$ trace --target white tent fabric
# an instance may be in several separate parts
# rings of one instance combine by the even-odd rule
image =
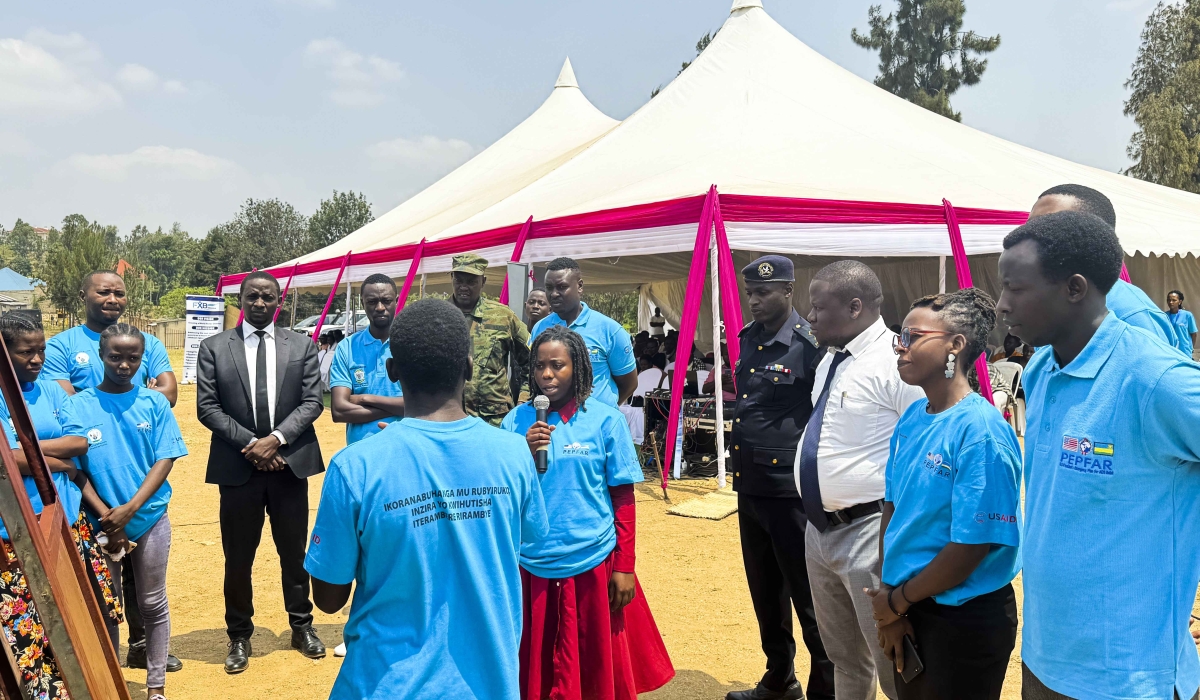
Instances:
[[[659,95],[584,152],[521,191],[436,235],[440,239],[521,222],[531,215],[538,220],[701,194],[714,182],[721,193],[938,205],[946,197],[956,206],[1024,211],[1045,188],[1069,181],[1103,190],[1115,203],[1122,242],[1129,254],[1200,254],[1200,197],[1078,164],[1014,144],[931,113],[872,85],[816,53],[775,22],[756,0],[737,0],[730,16],[705,52]],[[738,224],[728,223],[731,246],[738,248],[764,248],[808,255],[924,255],[949,253],[944,228],[937,226],[881,241],[877,227],[776,223]],[[972,232],[968,226],[964,233],[969,254],[997,252],[1006,226]],[[691,249],[692,238],[683,230],[673,242],[658,234],[644,253]],[[537,240],[527,248],[530,261],[545,257],[538,250],[550,242]],[[589,236],[571,243],[595,247],[600,242]]]
[[[570,159],[619,123],[591,104],[581,91],[568,58],[565,62],[549,98],[528,118],[486,149],[443,178],[382,216],[334,244],[297,259],[302,263],[343,256],[349,250],[359,253],[420,241],[424,237],[432,237],[468,217],[496,203],[546,174]],[[366,278],[356,274],[353,279]]]

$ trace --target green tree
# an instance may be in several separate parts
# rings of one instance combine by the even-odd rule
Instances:
[[[899,0],[897,13],[882,16],[882,6],[871,6],[868,13],[869,33],[865,35],[852,28],[851,38],[859,46],[880,52],[879,73],[875,85],[933,112],[960,122],[961,114],[952,109],[949,98],[963,86],[978,85],[987,66],[987,59],[977,57],[996,51],[1000,44],[1000,36],[981,36],[972,31],[962,32],[965,0]]]
[[[309,231],[308,219],[292,206],[277,199],[265,200],[248,199],[233,220],[212,228],[201,247],[190,282],[196,286],[214,285],[220,275],[271,267],[315,250]]]
[[[168,233],[159,228],[152,234],[145,226],[137,225],[123,243],[123,255],[137,257],[143,262],[142,271],[152,278],[159,293],[165,293],[180,285],[189,283],[195,275],[195,266],[202,249],[202,242],[194,238],[176,222]]]
[[[374,218],[371,205],[362,193],[350,192],[339,192],[335,190],[329,200],[322,200],[317,210],[309,220],[309,230],[310,242],[314,250],[331,244],[371,222]]]
[[[82,278],[93,270],[112,269],[116,266],[115,245],[116,227],[90,223],[81,215],[76,214],[65,217],[61,232],[53,231],[48,239],[48,247],[44,269],[38,274],[46,284],[46,293],[52,303],[59,308],[77,316],[82,311],[78,293]]]
[[[1134,118],[1137,127],[1126,152],[1135,163],[1125,173],[1154,183],[1193,192],[1200,192],[1200,53],[1200,0],[1184,0],[1174,4],[1159,3],[1149,17],[1141,35],[1141,44],[1129,79],[1124,85],[1132,91],[1124,107],[1124,114]]]
[[[160,297],[158,308],[158,315],[162,318],[184,318],[186,295],[212,295],[214,289],[210,286],[201,286],[199,287],[176,287]]]
[[[583,300],[591,308],[617,321],[629,332],[636,332],[638,319],[637,314],[637,309],[639,298],[638,292],[635,290],[626,292],[603,292],[587,293],[583,294]]]
[[[717,31],[708,32],[699,39],[695,47],[697,59],[702,52],[706,50],[716,36]],[[695,59],[691,61],[686,61],[681,64],[681,67],[677,73],[677,77],[693,63]],[[659,94],[664,87],[661,85],[651,91],[650,97],[653,98]]]
[[[14,253],[14,257],[10,266],[17,272],[28,277],[33,276],[36,268],[42,264],[45,252],[44,242],[41,236],[36,233],[31,225],[18,218],[15,223],[13,229],[4,234],[3,241]]]

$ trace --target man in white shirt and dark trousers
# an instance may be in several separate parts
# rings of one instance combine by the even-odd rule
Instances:
[[[883,296],[879,278],[863,263],[848,260],[830,264],[817,273],[809,288],[812,309],[808,317],[814,336],[827,351],[816,370],[813,397],[814,407],[796,456],[794,475],[808,519],[804,549],[820,637],[834,666],[837,700],[874,700],[877,682],[887,697],[896,698],[892,668],[879,645],[873,619],[871,599],[862,591],[879,588],[879,532],[890,439],[901,414],[923,395],[920,389],[901,382],[892,345],[895,334],[888,329],[879,314]]]

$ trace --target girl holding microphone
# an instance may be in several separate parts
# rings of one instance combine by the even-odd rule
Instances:
[[[523,627],[520,651],[520,679],[522,700],[635,700],[637,695],[661,687],[673,677],[674,670],[634,572],[635,513],[633,484],[644,480],[625,418],[617,409],[589,400],[593,376],[586,344],[580,336],[564,326],[550,326],[532,342],[530,364],[532,397],[544,395],[549,401],[548,421],[539,422],[532,401],[515,407],[504,419],[501,428],[524,435],[533,454],[547,448],[548,469],[540,476],[547,512],[552,514],[549,534],[539,542],[522,542]]]

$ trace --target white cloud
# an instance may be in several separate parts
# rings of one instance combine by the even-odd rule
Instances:
[[[183,83],[177,80],[168,80],[163,83],[163,90],[168,93],[175,94],[183,94],[189,91],[188,90]]]
[[[113,86],[92,74],[87,65],[99,60],[98,51],[77,34],[55,35],[40,31],[30,32],[30,41],[12,38],[0,39],[0,111],[19,113],[35,113],[39,116],[56,116],[60,114],[89,112],[120,105],[123,99]]]
[[[150,69],[142,65],[130,63],[123,66],[116,74],[117,79],[127,90],[142,91],[148,91],[157,88],[160,82],[158,75]]]
[[[1136,10],[1148,5],[1152,4],[1155,0],[1112,0],[1106,4],[1106,9],[1110,11],[1116,11],[1120,12]]]
[[[413,139],[399,138],[372,144],[365,149],[366,156],[380,169],[390,169],[396,166],[403,166],[446,171],[468,160],[474,153],[474,148],[466,142],[458,139],[442,139],[429,135]]]
[[[389,93],[389,87],[400,81],[405,75],[398,63],[376,56],[366,56],[350,49],[337,39],[328,38],[310,41],[304,53],[312,64],[322,67],[326,75],[334,85],[327,95],[335,104],[351,107],[374,106],[384,101]]]
[[[301,7],[307,9],[331,9],[337,6],[336,0],[275,0],[276,4],[280,5]]]
[[[222,158],[201,153],[193,149],[162,146],[143,146],[129,153],[117,154],[74,154],[58,165],[60,169],[106,181],[120,182],[139,175],[151,175],[156,178],[205,181],[227,177],[240,170],[236,163]]]
[[[38,150],[36,146],[24,136],[18,133],[9,131],[0,131],[0,155],[15,156],[28,156],[36,154]]]

